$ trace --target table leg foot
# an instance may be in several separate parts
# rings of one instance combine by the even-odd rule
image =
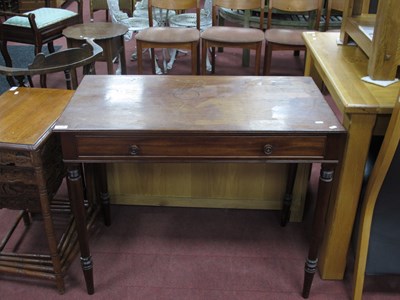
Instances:
[[[321,167],[318,190],[318,196],[314,213],[314,218],[312,226],[312,232],[310,245],[305,267],[305,271],[302,295],[304,298],[308,298],[313,280],[317,267],[319,246],[321,242],[325,227],[325,218],[331,191],[334,172],[334,164],[327,164],[323,163]]]
[[[68,167],[68,171],[67,182],[70,200],[74,217],[76,223],[76,227],[81,255],[81,263],[86,285],[87,290],[88,294],[94,294],[93,273],[93,266],[91,258],[88,240],[88,235],[86,225],[86,213],[84,203],[83,181],[81,174],[81,166],[78,164],[73,164]]]
[[[92,261],[91,256],[87,256],[89,257],[82,257],[80,258],[81,262],[81,265],[83,272],[86,284],[87,292],[90,295],[94,294],[94,290],[93,273],[93,265]]]
[[[318,259],[315,260],[307,259],[305,265],[304,281],[303,286],[302,297],[304,298],[308,298],[309,296],[310,291],[314,276],[314,275],[316,271]]]

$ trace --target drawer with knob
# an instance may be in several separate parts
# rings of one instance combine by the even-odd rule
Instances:
[[[305,159],[309,158],[318,159],[324,156],[326,144],[327,136],[281,136],[256,136],[224,135],[220,136],[216,135],[154,135],[138,136],[132,135],[111,136],[101,135],[76,135],[69,142],[75,143],[75,149],[76,153],[64,153],[64,158],[68,160],[89,158],[103,159],[120,157],[125,159],[129,157],[133,159],[150,159],[154,158],[165,159],[171,158],[184,157],[196,159],[206,158],[227,159],[231,158],[256,159],[262,159],[266,158],[275,159],[284,159],[304,157]]]

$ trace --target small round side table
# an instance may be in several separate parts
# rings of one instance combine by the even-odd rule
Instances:
[[[62,33],[66,38],[68,47],[80,47],[86,37],[93,38],[95,42],[103,48],[103,55],[97,60],[106,62],[108,74],[114,74],[113,60],[119,56],[119,60],[121,69],[121,74],[127,75],[125,54],[124,37],[129,28],[123,25],[109,22],[93,22],[91,23],[86,23],[74,25],[66,28]]]

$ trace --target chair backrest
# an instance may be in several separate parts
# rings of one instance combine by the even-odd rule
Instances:
[[[318,30],[321,16],[322,6],[322,0],[269,0],[268,9],[267,25],[267,29],[271,28],[272,20],[273,16],[272,13],[276,10],[283,12],[292,13],[308,13],[311,18],[311,13],[315,12],[315,20],[313,17],[314,24],[310,26],[313,30]]]
[[[148,9],[149,23],[150,27],[153,27],[154,11],[156,9],[167,10],[166,19],[168,19],[168,10],[175,11],[188,10],[195,9],[196,15],[196,28],[200,31],[200,0],[148,0]]]
[[[331,10],[342,11],[344,10],[345,0],[328,0],[327,7],[327,9]]]
[[[400,274],[398,254],[400,250],[400,237],[396,232],[398,232],[400,209],[399,197],[400,187],[399,183],[400,161],[400,95],[399,95],[394,107],[386,133],[381,147],[367,184],[362,205],[360,220],[354,276],[354,288],[353,295],[360,299],[361,297],[367,259],[370,249],[374,250],[375,254],[379,253],[381,257],[380,261],[384,261],[386,266],[378,266],[379,273]],[[379,246],[377,250],[369,246],[372,233],[372,225],[377,226],[384,227],[384,231],[380,238],[380,242],[374,244],[374,247]],[[375,220],[377,201],[382,201],[386,202],[386,213],[382,215],[380,221]],[[382,248],[382,240],[385,240],[384,248]],[[373,224],[373,220],[382,224]],[[386,273],[382,268],[389,268]],[[389,252],[394,249],[394,254]],[[395,273],[393,269],[398,267]],[[396,261],[395,265],[392,261]],[[397,241],[390,241],[394,239]]]
[[[381,147],[377,158],[373,168],[366,188],[364,200],[364,209],[369,206],[373,209],[379,193],[381,189],[388,171],[392,162],[394,156],[398,147],[400,140],[400,94],[394,107],[386,133]]]
[[[331,16],[331,12],[334,11],[343,12],[344,10],[345,0],[327,0],[326,11],[325,29],[323,30],[327,31],[329,28],[330,20]]]
[[[15,83],[11,77],[16,78],[20,86],[24,86],[25,77],[36,75],[44,75],[59,72],[64,72],[66,81],[67,88],[70,89],[76,88],[76,84],[71,83],[71,71],[79,67],[84,67],[84,74],[92,73],[93,63],[102,55],[103,49],[91,39],[87,39],[85,44],[78,48],[70,48],[46,55],[42,53],[37,54],[32,63],[26,68],[16,68],[0,66],[0,74],[8,76],[8,80],[11,86],[15,85]],[[41,87],[47,87],[42,85]]]
[[[260,18],[259,23],[261,31],[263,28],[264,20],[264,16],[265,0],[245,0],[247,1],[239,0],[213,0],[212,17],[212,23],[215,27],[218,23],[217,19],[218,17],[220,7],[228,9],[237,10],[260,10],[261,13],[259,14]]]

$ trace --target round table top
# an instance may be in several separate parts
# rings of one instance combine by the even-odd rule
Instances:
[[[70,39],[83,40],[88,37],[97,40],[108,39],[124,35],[128,31],[128,27],[124,25],[108,22],[93,22],[89,23],[78,24],[65,28],[62,33],[65,37]]]

